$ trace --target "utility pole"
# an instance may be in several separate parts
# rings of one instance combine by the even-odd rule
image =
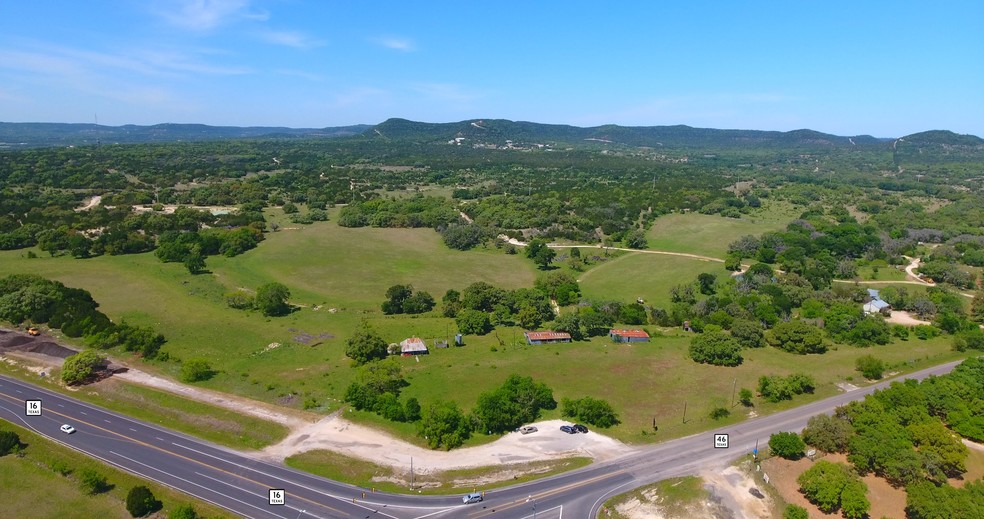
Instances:
[[[683,422],[685,425],[686,421],[686,416],[687,406],[687,402],[685,402],[685,404],[683,414]]]
[[[413,460],[411,456],[410,461],[411,481],[410,486],[410,490],[412,491],[414,487],[414,479]]]
[[[734,380],[733,387],[731,403],[731,407],[735,407],[735,395],[737,379],[735,378]]]

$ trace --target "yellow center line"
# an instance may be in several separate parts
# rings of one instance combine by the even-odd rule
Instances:
[[[209,464],[199,460],[168,450],[102,427],[84,420],[73,418],[65,414],[49,409],[45,409],[45,413],[49,413],[84,424],[93,428],[121,438],[126,441],[165,453],[170,455],[211,469],[225,474],[257,485],[268,489],[279,488],[279,486],[271,486],[252,479]],[[292,497],[311,504],[324,507],[343,516],[347,516],[342,511],[325,504],[297,495],[291,496]],[[0,397],[5,397],[9,400],[16,402],[24,402],[24,399],[20,398],[4,393],[0,393]],[[336,497],[333,499],[341,499]]]
[[[476,518],[485,517],[500,512],[524,505],[531,501],[542,499],[555,495],[566,492],[573,489],[591,484],[598,481],[626,473],[622,469],[616,471],[573,483],[536,494],[531,494],[529,498],[522,499],[491,509],[483,510],[469,515],[469,517]]]

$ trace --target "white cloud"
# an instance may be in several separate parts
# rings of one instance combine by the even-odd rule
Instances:
[[[390,36],[371,39],[373,42],[379,45],[387,48],[404,52],[412,52],[417,50],[415,44],[412,40],[405,38]]]
[[[264,11],[250,9],[250,0],[157,0],[152,11],[169,23],[178,27],[198,31],[206,31],[225,24],[241,20],[251,20],[264,21],[269,18],[269,14]]]
[[[258,34],[261,39],[273,44],[291,47],[299,49],[309,49],[325,45],[325,42],[314,38],[301,32],[293,31],[265,31]]]

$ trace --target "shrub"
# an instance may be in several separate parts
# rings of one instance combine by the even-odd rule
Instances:
[[[770,436],[769,445],[772,454],[791,460],[796,460],[802,457],[805,448],[805,444],[798,434],[794,432],[780,432]]]
[[[584,398],[572,400],[566,398],[562,400],[562,415],[566,417],[575,418],[580,421],[603,428],[607,428],[621,423],[617,414],[612,407],[607,401],[590,397],[584,397]]]
[[[191,383],[210,379],[215,374],[209,363],[203,359],[192,359],[183,363],[181,367],[180,378],[183,382]]]
[[[760,394],[769,401],[774,403],[779,401],[791,399],[793,395],[805,393],[812,393],[815,387],[815,383],[812,377],[798,372],[787,377],[773,376],[760,376],[758,388]]]
[[[0,431],[0,456],[3,456],[12,452],[19,448],[21,444],[19,437],[15,432],[9,431]]]
[[[235,291],[225,295],[226,302],[229,307],[236,309],[253,309],[255,306],[255,300],[253,296],[243,291]]]
[[[742,348],[737,340],[724,332],[718,331],[712,331],[698,335],[692,339],[689,349],[689,355],[695,362],[726,366],[738,366],[744,361],[740,352]]]
[[[850,439],[854,434],[854,429],[850,422],[844,419],[824,414],[811,417],[801,435],[806,443],[825,452],[846,452]]]
[[[870,355],[867,355],[857,358],[855,364],[855,369],[868,379],[873,380],[877,380],[882,378],[885,367],[882,361]]]
[[[79,486],[83,493],[89,495],[93,495],[107,491],[110,487],[105,476],[95,470],[87,468],[82,468],[78,474],[78,480]]]
[[[821,459],[797,478],[802,493],[823,512],[832,513],[842,508],[845,516],[851,519],[859,519],[866,516],[870,509],[870,505],[865,496],[867,489],[866,485],[852,472],[844,465],[832,463]]]
[[[168,518],[171,519],[198,519],[200,517],[195,509],[189,505],[183,504],[176,507],[169,513]]]
[[[709,416],[715,420],[721,419],[730,416],[730,412],[727,408],[721,407],[715,407],[711,412]]]
[[[939,335],[940,331],[937,327],[930,325],[917,325],[911,329],[913,333],[919,340],[927,340],[935,337]]]
[[[742,388],[739,392],[739,400],[743,406],[747,407],[751,407],[753,404],[752,400],[753,396],[753,392],[746,388]]]
[[[68,357],[64,362],[61,372],[61,379],[67,384],[71,385],[84,383],[93,377],[97,368],[101,367],[105,361],[104,357],[92,350],[87,350]]]
[[[783,513],[783,519],[809,519],[808,511],[804,508],[797,505],[787,505]]]
[[[476,310],[467,309],[459,312],[455,320],[460,333],[465,334],[484,335],[491,331],[493,327],[490,320],[487,312]]]
[[[162,509],[162,502],[158,501],[148,487],[142,485],[131,488],[126,497],[126,508],[132,517],[142,517]]]
[[[448,450],[460,446],[470,435],[471,428],[469,422],[456,403],[449,401],[437,401],[432,404],[423,414],[421,423],[419,427],[418,435],[426,438],[428,445],[432,448],[442,447]]]
[[[827,349],[820,329],[813,325],[802,321],[795,320],[777,324],[768,335],[768,342],[775,347],[791,353],[802,354],[823,354]]]

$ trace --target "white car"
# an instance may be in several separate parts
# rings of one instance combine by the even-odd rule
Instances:
[[[67,434],[71,434],[77,431],[76,430],[73,426],[72,426],[68,424],[65,424],[60,427],[61,431]]]
[[[537,427],[533,426],[524,426],[520,428],[519,427],[519,432],[525,435],[531,433],[536,432],[538,431]]]

